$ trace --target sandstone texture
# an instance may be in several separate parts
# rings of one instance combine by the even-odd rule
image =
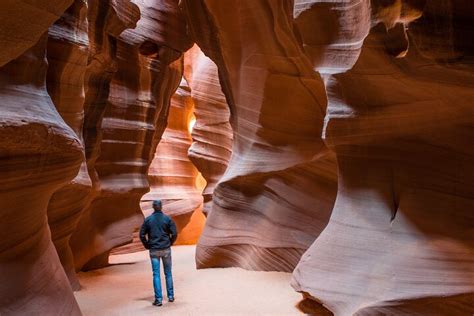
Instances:
[[[47,314],[65,314],[76,315],[80,314],[69,283],[51,239],[51,234],[48,224],[47,210],[49,201],[53,193],[75,177],[81,164],[83,154],[80,140],[74,132],[60,117],[46,89],[46,74],[47,70],[46,55],[47,36],[43,35],[35,45],[25,51],[17,58],[10,61],[0,69],[0,94],[2,115],[0,121],[0,207],[1,211],[0,232],[0,279],[0,311],[1,315],[18,314],[29,314],[31,306]]]
[[[233,135],[232,128],[230,124],[230,111],[220,85],[217,67],[196,45],[185,54],[185,71],[184,75],[191,88],[191,96],[194,106],[194,111],[195,121],[192,131],[192,137],[193,141],[188,154],[189,158],[201,173],[206,182],[206,185],[202,193],[204,201],[203,212],[208,215],[212,208],[212,198],[215,187],[227,168],[232,152]]]
[[[336,153],[339,168],[337,199],[328,226],[301,259],[294,273],[293,286],[308,299],[321,303],[319,312],[326,309],[337,315],[470,315],[474,310],[474,236],[472,142],[474,79],[472,61],[472,44],[463,43],[462,37],[473,33],[465,23],[468,5],[459,1],[427,2],[417,14],[413,3],[403,3],[408,7],[393,24],[378,12],[372,13],[384,23],[373,27],[364,42],[357,61],[347,72],[330,76],[326,86],[329,99],[323,136],[327,145]],[[408,23],[421,15],[423,9],[421,19]],[[372,10],[381,9],[375,5]]]
[[[87,66],[88,52],[89,45],[87,31],[87,8],[86,3],[80,0],[76,0],[65,12],[61,18],[49,28],[47,50],[48,69],[47,76],[47,89],[58,112],[62,118],[73,130],[83,145],[82,131],[84,114],[83,110],[85,97],[84,84],[84,78]],[[51,231],[52,239],[58,253],[59,257],[73,288],[78,290],[79,286],[76,277],[72,252],[69,244],[70,238],[75,229],[82,211],[87,203],[87,198],[90,193],[92,185],[87,169],[85,155],[83,155],[82,163],[78,173],[72,181],[54,193],[49,202],[48,209],[48,221]]]
[[[94,184],[94,189],[89,206],[84,212],[71,241],[71,245],[75,254],[76,269],[89,269],[107,265],[110,249],[132,241],[132,234],[143,221],[143,217],[139,204],[141,198],[149,189],[147,173],[157,145],[165,128],[168,111],[169,101],[181,79],[182,67],[179,63],[173,63],[190,45],[186,35],[184,20],[180,21],[176,1],[159,1],[153,5],[147,1],[130,1],[112,2],[108,7],[101,1],[96,1],[96,11],[91,10],[99,29],[93,29],[96,45],[92,51],[92,62],[89,67],[87,76],[90,87],[86,96],[86,128],[84,133],[89,171]],[[112,16],[102,26],[104,14]]]
[[[1,18],[0,27],[0,44],[2,48],[0,55],[0,67],[22,55],[25,51],[34,46],[42,37],[48,29],[64,12],[74,1],[72,0],[3,0],[0,5]]]
[[[71,290],[80,287],[75,275],[76,270],[93,268],[107,264],[109,250],[132,240],[132,232],[140,225],[143,218],[139,205],[140,197],[149,190],[147,172],[157,145],[166,126],[169,102],[182,77],[182,61],[174,63],[191,46],[184,19],[180,14],[177,1],[131,1],[125,0],[95,1],[5,1],[0,4],[0,41],[2,48],[0,55],[0,143],[0,199],[1,213],[0,272],[2,281],[0,287],[0,315],[19,314],[76,315],[80,312]]]
[[[250,270],[292,272],[291,285],[302,299],[297,307],[312,315],[473,315],[474,311],[474,106],[474,3],[470,0],[36,0],[4,0],[0,2],[0,246],[0,315],[81,315],[73,291],[82,288],[76,273],[108,266],[110,252],[126,253],[144,250],[135,235],[155,198],[164,201],[164,211],[178,223],[179,244],[196,244],[196,268],[238,267]],[[189,274],[209,277],[213,270]],[[107,270],[125,274],[124,267]],[[89,314],[91,306],[80,306]],[[112,288],[115,281],[102,288]]]
[[[240,266],[248,269],[292,271],[302,254],[320,233],[327,223],[334,200],[336,188],[335,164],[320,138],[326,104],[326,98],[322,80],[313,70],[294,35],[290,2],[283,1],[184,1],[183,6],[194,38],[205,54],[211,58],[219,68],[220,82],[230,108],[233,137],[232,157],[224,174],[214,190],[212,209],[208,216],[205,228],[198,244],[196,258],[198,268],[221,266]],[[233,15],[225,14],[228,7],[234,8]]]
[[[182,232],[188,224],[193,225],[190,221],[195,211],[199,211],[202,205],[202,188],[199,188],[198,179],[199,172],[188,158],[188,150],[192,142],[191,133],[194,105],[188,84],[183,78],[176,92],[172,97],[168,115],[168,122],[167,127],[156,150],[149,170],[148,177],[150,185],[150,190],[142,199],[142,209],[147,216],[153,212],[152,205],[153,200],[160,199],[163,204],[163,212],[172,217],[177,226],[179,239],[176,243],[188,243],[197,241],[197,235],[187,236]],[[182,68],[183,60],[180,60]]]

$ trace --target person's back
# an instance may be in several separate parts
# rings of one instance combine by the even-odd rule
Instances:
[[[162,258],[166,282],[167,296],[169,301],[174,302],[174,293],[171,269],[172,265],[171,254],[171,248],[177,237],[176,225],[170,217],[162,213],[161,208],[161,201],[157,200],[153,202],[154,213],[145,219],[140,231],[140,238],[145,248],[150,250],[150,255],[153,273],[153,282],[155,294],[155,300],[153,304],[157,306],[162,306],[162,296],[160,272],[160,258]]]
[[[144,225],[146,225],[146,230],[148,234],[148,239],[146,243],[145,248],[152,250],[161,250],[169,248],[172,244],[176,238],[176,232],[173,232],[171,226],[174,224],[170,217],[160,212],[155,211],[154,213],[145,219]],[[174,236],[173,240],[169,237]]]

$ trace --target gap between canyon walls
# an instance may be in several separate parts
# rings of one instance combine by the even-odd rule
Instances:
[[[194,113],[195,107],[190,88],[187,81],[182,76],[178,89],[172,97],[169,111],[167,127],[157,148],[149,170],[148,177],[150,185],[150,191],[144,195],[141,201],[141,207],[146,217],[153,212],[151,205],[153,200],[158,199],[162,200],[164,213],[170,216],[176,223],[178,231],[178,238],[175,245],[186,244],[195,244],[200,236],[205,220],[202,210],[203,201],[202,192],[206,184],[201,174],[188,157],[188,151],[192,143],[192,132],[196,122]]]
[[[72,291],[81,288],[75,273],[107,266],[109,254],[144,250],[135,235],[154,199],[163,199],[165,212],[177,221],[181,244],[195,243],[201,233],[195,259],[198,268],[228,267],[293,272],[292,287],[303,295],[299,308],[311,314],[358,315],[390,314],[421,315],[469,315],[474,313],[474,188],[473,184],[474,52],[474,2],[467,0],[73,0],[5,0],[0,2],[0,234],[0,314],[81,315]]]

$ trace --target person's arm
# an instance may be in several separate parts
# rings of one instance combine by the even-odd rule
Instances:
[[[173,245],[176,240],[178,235],[176,225],[174,221],[170,218],[169,228],[170,230],[170,235],[171,245]]]
[[[141,227],[139,236],[141,241],[143,245],[146,249],[149,249],[149,242],[146,235],[148,234],[149,230],[146,220],[145,220]]]

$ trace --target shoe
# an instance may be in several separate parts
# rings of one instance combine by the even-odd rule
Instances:
[[[170,302],[174,302],[175,298],[174,300],[174,297],[172,297],[167,300]]]
[[[154,306],[162,306],[162,302],[157,300],[156,299],[153,303]]]

